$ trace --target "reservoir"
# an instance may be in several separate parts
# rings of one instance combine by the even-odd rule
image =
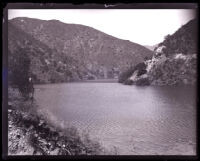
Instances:
[[[191,86],[166,86],[161,87],[155,86],[145,86],[141,87],[137,86],[128,86],[113,82],[109,82],[105,83],[101,82],[79,82],[77,83],[49,84],[45,85],[35,85],[35,98],[39,109],[45,112],[50,120],[58,124],[62,124],[76,127],[80,133],[87,132],[91,138],[98,141],[101,145],[107,149],[115,149],[119,155],[196,155],[196,88]]]

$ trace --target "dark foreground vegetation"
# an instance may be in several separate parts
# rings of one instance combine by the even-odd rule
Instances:
[[[90,139],[88,134],[82,135],[79,134],[76,128],[72,127],[67,127],[63,129],[56,127],[47,120],[44,115],[38,113],[36,109],[37,109],[37,105],[35,101],[25,100],[20,94],[17,89],[9,88],[9,97],[8,121],[9,119],[8,126],[8,154],[11,155],[95,155],[106,154],[105,149],[101,147],[99,143]]]

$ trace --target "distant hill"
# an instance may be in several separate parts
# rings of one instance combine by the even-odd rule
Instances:
[[[15,18],[9,21],[9,27],[8,31],[9,51],[11,56],[14,56],[15,52],[18,49],[24,48],[28,49],[32,64],[31,69],[35,76],[35,80],[42,83],[51,82],[62,82],[80,80],[110,78],[117,78],[120,73],[133,65],[143,61],[146,57],[151,59],[153,52],[138,44],[126,40],[122,40],[106,34],[102,32],[87,26],[74,24],[69,24],[63,23],[57,20],[48,20],[50,21],[28,18],[22,17],[20,18]]]
[[[157,44],[156,45],[152,45],[152,46],[149,45],[145,45],[146,48],[152,51],[154,51],[154,49],[159,45]]]

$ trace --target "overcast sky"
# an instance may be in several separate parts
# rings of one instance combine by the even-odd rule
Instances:
[[[13,9],[8,11],[8,20],[17,17],[25,17],[36,18],[46,20],[56,19],[66,23],[80,24],[89,26],[121,39],[129,40],[136,43],[143,45],[154,45],[163,41],[164,37],[168,34],[172,34],[180,27],[186,23],[190,20],[194,18],[193,10],[177,9],[56,9],[25,9],[15,10]]]

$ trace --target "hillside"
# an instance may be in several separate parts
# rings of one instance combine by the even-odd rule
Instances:
[[[69,24],[63,23],[57,20],[50,20],[48,21],[23,17],[9,20],[9,49],[13,54],[17,49],[25,47],[31,49],[30,56],[37,65],[32,65],[32,70],[38,79],[44,79],[40,82],[57,82],[87,79],[117,78],[120,73],[134,64],[144,61],[144,58],[148,58],[152,57],[152,51],[151,51],[140,45],[126,40],[122,40],[111,36],[90,27],[74,24]],[[45,74],[48,75],[43,78],[41,71],[43,67],[46,69]],[[53,74],[56,80],[49,79]]]
[[[19,29],[12,24],[10,22],[8,25],[8,52],[9,72],[9,76],[10,76],[13,68],[12,66],[16,59],[18,54],[26,53],[29,57],[31,61],[31,67],[30,65],[31,72],[35,81],[35,82],[40,83],[61,82],[63,82],[75,79],[74,77],[78,69],[76,69],[75,64],[79,65],[78,64],[77,61],[70,57],[58,52],[55,50],[51,49],[46,45],[35,39],[28,34]],[[72,71],[75,74],[71,75]],[[60,62],[65,62],[65,64],[64,64]]]
[[[146,48],[152,51],[154,51],[154,49],[159,45],[157,44],[153,45],[152,46],[150,45],[145,45]]]
[[[119,83],[129,84],[144,85],[169,85],[186,84],[190,84],[194,85],[196,83],[197,73],[197,20],[195,19],[190,21],[177,30],[174,34],[166,36],[165,40],[161,43],[155,48],[153,56],[151,60],[147,60],[142,63],[140,63],[134,67],[130,68],[127,71],[120,75]]]
[[[186,24],[184,25],[175,32],[174,34],[166,36],[164,41],[159,44],[158,47],[164,45],[167,48],[162,52],[168,56],[176,54],[181,53],[185,55],[190,55],[196,53],[197,53],[197,42],[198,28],[197,19],[193,19]]]

